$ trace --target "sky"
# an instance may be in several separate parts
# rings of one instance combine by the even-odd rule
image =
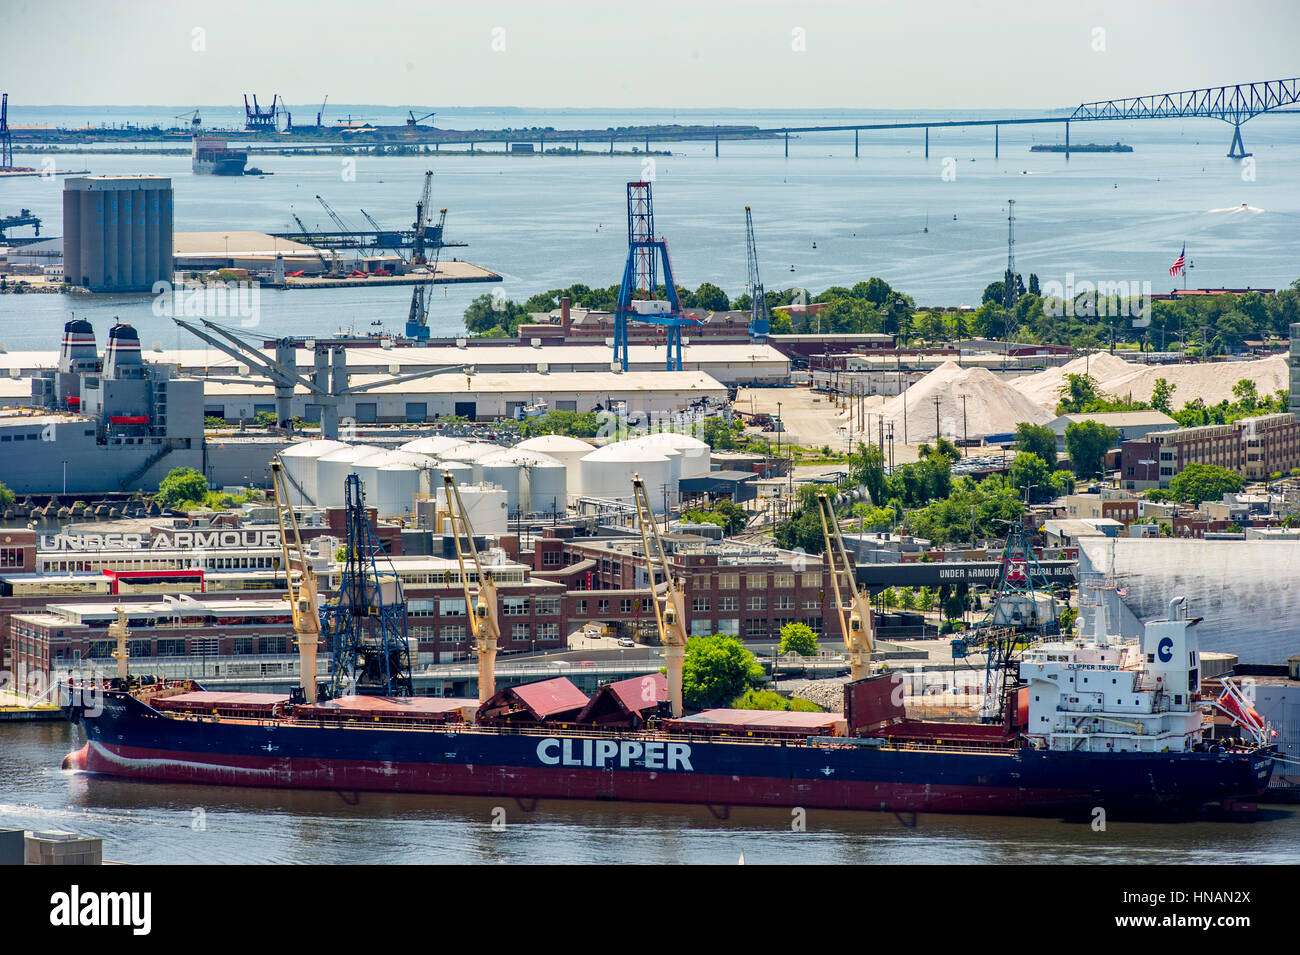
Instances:
[[[254,90],[266,101],[277,91],[290,105],[318,105],[327,93],[332,103],[439,107],[853,109],[1041,109],[1071,107],[1080,102],[1300,75],[1300,1],[1063,2],[1056,0],[811,0],[560,0],[390,0],[370,4],[351,0],[0,0],[0,81],[13,102],[35,105],[230,105]]]

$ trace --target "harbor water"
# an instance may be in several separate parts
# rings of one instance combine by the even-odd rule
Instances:
[[[469,245],[443,251],[502,274],[500,283],[442,286],[433,292],[430,325],[434,335],[456,335],[470,299],[497,290],[517,303],[540,291],[581,283],[595,287],[618,283],[626,256],[625,183],[653,179],[657,231],[668,239],[678,285],[717,284],[734,297],[746,289],[745,206],[752,205],[762,277],[768,289],[802,287],[814,293],[879,275],[923,305],[979,305],[985,285],[1001,278],[1007,255],[1007,199],[1015,198],[1016,269],[1045,283],[1148,282],[1156,294],[1173,288],[1168,268],[1185,244],[1193,287],[1285,287],[1300,275],[1291,250],[1300,222],[1300,195],[1290,171],[1300,165],[1300,123],[1292,116],[1261,116],[1243,128],[1251,157],[1244,161],[1225,158],[1231,127],[1209,119],[1071,124],[1072,143],[1123,141],[1133,153],[1032,153],[1030,145],[1062,141],[1058,125],[1002,127],[996,160],[992,132],[982,128],[931,130],[928,160],[922,130],[862,133],[856,160],[852,132],[792,137],[788,159],[782,141],[722,141],[715,159],[713,142],[663,143],[672,155],[511,156],[495,154],[378,157],[254,153],[250,162],[273,175],[241,178],[193,175],[188,155],[71,154],[54,156],[57,167],[106,174],[148,173],[173,177],[176,230],[293,232],[293,213],[310,228],[332,228],[315,195],[320,194],[353,226],[362,225],[361,208],[387,227],[409,227],[426,168],[434,169],[433,207],[447,207],[446,238]],[[144,348],[200,346],[159,313],[151,296],[0,295],[0,342],[10,350],[53,349],[71,310],[95,323],[101,339],[114,315],[139,327]],[[400,332],[407,316],[410,287],[262,291],[254,335],[323,335],[339,330]],[[747,112],[685,117],[648,112],[612,115],[511,114],[496,124],[598,127],[659,121],[782,124],[791,116]],[[62,179],[33,177],[0,181],[0,210],[27,208],[44,220],[43,234],[60,235]],[[440,116],[439,126],[487,127],[493,116]],[[900,121],[914,114],[862,113],[854,121]],[[58,122],[61,115],[29,110],[24,122]],[[806,121],[849,122],[837,115],[803,117]],[[40,168],[40,157],[20,153],[18,162]],[[619,151],[645,145],[620,141]]]

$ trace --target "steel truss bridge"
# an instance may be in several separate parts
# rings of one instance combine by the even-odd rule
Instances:
[[[648,153],[652,142],[714,139],[715,156],[719,154],[721,140],[766,139],[784,138],[785,153],[788,157],[790,135],[853,131],[855,156],[859,153],[859,134],[864,131],[914,129],[925,130],[925,157],[929,157],[929,132],[931,128],[972,127],[994,127],[994,156],[999,155],[999,126],[1064,124],[1066,157],[1070,151],[1070,123],[1095,121],[1185,118],[1214,118],[1233,124],[1234,132],[1228,156],[1237,160],[1246,157],[1239,127],[1251,118],[1266,113],[1292,113],[1300,110],[1286,108],[1300,104],[1300,78],[1288,78],[1084,103],[1070,111],[1047,116],[954,120],[922,120],[852,124],[769,127],[716,127],[712,130],[684,134],[680,131],[657,133],[645,130],[625,132],[550,134],[551,142],[573,142],[576,151],[581,142],[608,142],[611,156],[616,142],[643,143]],[[455,131],[443,130],[438,133],[438,145],[468,144],[472,153],[475,144],[467,139],[458,139]],[[538,140],[544,152],[547,136]],[[510,141],[529,142],[524,135]]]

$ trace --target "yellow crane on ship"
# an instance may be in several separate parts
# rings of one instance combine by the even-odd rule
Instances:
[[[636,514],[646,556],[651,600],[655,613],[658,632],[665,656],[668,700],[671,716],[679,719],[683,714],[683,669],[687,636],[685,621],[684,594],[681,582],[673,577],[643,479],[638,474],[633,477],[633,485]],[[659,585],[655,582],[656,570],[663,574],[663,593],[659,593]]]
[[[835,605],[847,651],[850,667],[850,678],[855,681],[869,676],[875,635],[874,618],[867,591],[857,585],[854,561],[850,558],[842,538],[839,523],[828,495],[824,492],[816,494],[832,585]],[[840,584],[840,574],[845,574],[849,603],[845,603]]]
[[[498,589],[492,571],[481,559],[474,538],[474,532],[452,474],[445,471],[443,476],[448,516],[455,547],[478,660],[478,698],[481,705],[495,694],[495,663],[500,637]],[[466,550],[474,570],[477,586],[472,593],[466,563]],[[462,532],[467,540],[467,546],[463,548],[461,541]]]
[[[273,482],[274,500],[279,528],[283,565],[300,665],[300,684],[303,701],[309,704],[317,702],[317,659],[321,630],[320,611],[317,579],[305,552],[295,514],[291,505],[286,478],[282,470],[282,465],[278,458],[271,463]]]

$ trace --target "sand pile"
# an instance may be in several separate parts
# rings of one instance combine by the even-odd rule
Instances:
[[[1106,352],[1079,357],[1063,365],[1049,368],[1037,373],[1011,379],[1010,385],[1043,407],[1053,411],[1059,399],[1059,394],[1068,374],[1087,374],[1099,382],[1123,378],[1142,368]]]
[[[1226,400],[1233,401],[1232,387],[1241,379],[1254,380],[1259,395],[1263,398],[1288,387],[1288,370],[1285,358],[1273,357],[1249,361],[1223,361],[1191,364],[1153,365],[1129,363],[1105,351],[1073,360],[1065,365],[1011,380],[1010,386],[1045,409],[1054,412],[1066,375],[1087,373],[1097,381],[1102,392],[1124,399],[1149,402],[1156,379],[1164,378],[1175,387],[1172,403],[1175,409],[1181,409],[1187,402],[1198,398],[1210,405]]]
[[[1243,378],[1253,381],[1261,398],[1271,396],[1274,392],[1289,388],[1287,360],[1279,356],[1250,361],[1226,361],[1191,364],[1142,366],[1126,376],[1106,381],[1102,386],[1104,391],[1122,398],[1143,401],[1150,399],[1156,378],[1164,378],[1175,387],[1171,406],[1177,410],[1198,397],[1208,406],[1224,400],[1234,401],[1233,386]]]
[[[866,409],[873,414],[883,414],[887,423],[893,423],[895,440],[914,445],[935,440],[936,397],[938,401],[939,435],[953,441],[967,435],[971,438],[1012,432],[1021,421],[1040,424],[1053,420],[1053,414],[984,368],[964,368],[949,360],[911,386],[903,395],[880,400]],[[966,400],[963,418],[963,396]]]

